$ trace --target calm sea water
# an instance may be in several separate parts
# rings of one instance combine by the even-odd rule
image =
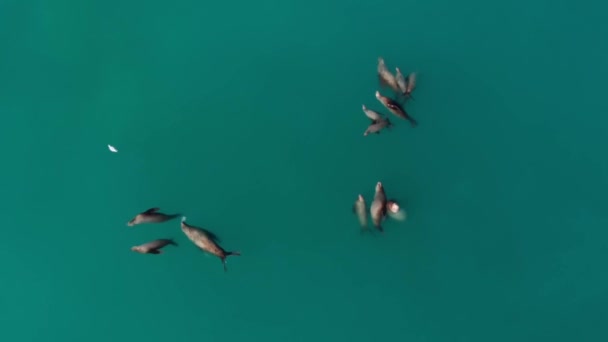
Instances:
[[[607,6],[599,2],[541,1],[482,2],[426,1],[245,1],[229,2],[171,1],[0,1],[0,141],[4,149],[1,177],[3,226],[1,243],[0,326],[5,341],[431,341],[608,341],[607,207],[608,159],[604,149],[608,123],[605,80],[608,75]],[[418,90],[406,109],[420,122],[415,130],[396,118],[394,130],[363,138],[367,122],[360,105],[378,110],[376,64],[381,55],[390,67],[419,73]],[[135,214],[152,207],[187,216],[190,223],[216,232],[227,250],[240,250],[243,256],[229,258],[225,274],[219,260],[198,251],[179,230],[179,220],[156,225],[125,226]],[[360,192],[371,202],[375,182],[382,181],[389,196],[399,199],[409,215],[405,222],[386,221],[384,235],[361,235],[350,207]],[[129,248],[156,238],[174,238],[180,244],[161,255],[139,255]],[[119,153],[109,153],[106,144],[117,146]]]

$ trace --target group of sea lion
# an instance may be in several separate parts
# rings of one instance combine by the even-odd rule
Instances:
[[[416,84],[416,72],[411,72],[406,79],[397,66],[396,70],[396,74],[391,73],[387,67],[383,58],[379,56],[377,72],[381,87],[388,87],[395,93],[396,97],[404,102],[413,97],[411,96]],[[417,124],[416,120],[411,117],[405,110],[398,100],[383,95],[377,90],[375,96],[382,105],[394,115],[402,119],[408,120],[414,128]],[[382,129],[386,128],[390,129],[393,125],[388,118],[386,118],[381,114],[362,105],[362,109],[365,114],[371,121],[371,123],[366,130],[363,135],[366,136],[373,133],[379,134]]]
[[[416,72],[410,73],[406,79],[397,66],[395,76],[389,71],[383,58],[379,56],[377,72],[381,87],[389,87],[395,93],[396,97],[405,101],[412,98],[412,93],[416,84]],[[370,212],[373,224],[379,232],[383,232],[382,223],[387,215],[398,220],[405,220],[405,212],[401,210],[396,200],[387,200],[384,188],[381,182],[377,182],[375,189],[375,195],[370,207]],[[414,128],[418,124],[405,110],[398,101],[383,95],[377,90],[375,95],[379,102],[394,115],[398,117],[409,121]],[[366,136],[371,133],[379,134],[382,129],[389,128],[393,125],[388,118],[384,118],[383,115],[362,105],[363,112],[372,122],[363,135]],[[366,202],[363,196],[359,193],[358,198],[353,206],[353,211],[357,216],[363,232],[367,229],[368,223]]]
[[[381,232],[383,232],[382,223],[387,216],[387,215],[398,220],[402,220],[405,219],[405,213],[399,206],[399,205],[395,199],[388,200],[383,186],[381,182],[377,182],[375,189],[375,195],[370,207],[370,211],[372,222],[375,228]],[[368,226],[367,209],[366,202],[363,196],[359,193],[358,198],[353,206],[353,211],[358,217],[362,232],[367,230]]]
[[[226,258],[231,255],[240,255],[240,252],[234,251],[225,251],[219,244],[220,240],[217,236],[208,230],[190,225],[186,221],[186,217],[182,217],[181,224],[181,229],[188,239],[196,246],[204,252],[217,256],[222,262],[225,271],[227,271],[226,264]],[[129,226],[134,226],[139,224],[154,223],[160,223],[168,221],[180,216],[180,214],[166,214],[159,212],[160,208],[151,208],[137,215],[126,224]],[[162,254],[162,248],[168,245],[178,246],[172,239],[157,239],[141,245],[131,247],[132,251],[144,254]]]

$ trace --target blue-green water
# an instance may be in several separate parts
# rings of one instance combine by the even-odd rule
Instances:
[[[246,1],[230,2],[170,1],[0,1],[0,104],[3,157],[1,177],[3,225],[1,244],[0,319],[3,341],[430,341],[608,341],[608,275],[605,267],[608,250],[608,157],[604,149],[608,122],[605,81],[608,76],[607,6],[598,2],[546,1],[481,2],[427,1]],[[419,72],[418,87],[407,109],[420,123],[416,129],[395,118],[395,129],[363,138],[368,121],[361,111],[362,103],[378,110],[376,64],[381,55],[391,69]],[[151,206],[187,215],[189,223],[216,231],[226,249],[242,251],[242,256],[229,258],[225,274],[219,260],[198,251],[179,230],[179,221],[127,228],[126,221]],[[385,221],[385,235],[361,235],[351,207],[359,192],[370,202],[375,182],[382,181],[389,196],[398,198],[409,214],[406,222]],[[180,247],[166,247],[164,255],[140,255],[129,248],[156,238],[175,238]],[[109,153],[106,144],[117,146],[119,153]]]

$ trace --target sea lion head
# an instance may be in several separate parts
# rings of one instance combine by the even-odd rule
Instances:
[[[141,221],[141,215],[139,214],[136,216],[127,223],[128,226],[133,226],[140,223]]]
[[[364,199],[362,195],[360,193],[358,196],[358,200],[360,201],[364,201]]]
[[[132,248],[131,246],[131,251],[137,252],[140,253],[145,253],[145,252],[141,246],[133,246]]]
[[[375,96],[377,99],[381,99],[381,95],[379,91],[377,91],[375,92]]]
[[[381,191],[383,188],[383,186],[381,182],[379,182],[381,181],[377,182],[375,189],[375,191]]]
[[[400,208],[398,203],[395,201],[388,201],[386,206],[389,212],[395,213],[399,212]]]

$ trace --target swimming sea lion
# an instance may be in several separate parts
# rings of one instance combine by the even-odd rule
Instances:
[[[165,247],[167,245],[171,245],[178,246],[173,240],[169,239],[159,239],[137,246],[131,247],[131,250],[139,253],[146,254],[161,254],[162,252],[161,248]]]
[[[396,200],[392,199],[391,200],[387,200],[386,204],[387,212],[397,213],[400,209],[399,205]]]
[[[379,56],[378,61],[378,65],[377,70],[380,84],[383,86],[389,86],[393,91],[397,92],[399,91],[399,87],[397,84],[395,77],[388,69],[383,58]]]
[[[396,71],[396,73],[395,77],[400,93],[404,95],[407,90],[407,84],[404,76],[401,72],[399,68],[397,66]]]
[[[357,201],[354,203],[353,207],[353,211],[357,216],[362,229],[363,230],[367,229],[368,224],[367,215],[366,203],[364,197],[360,194],[359,193]]]
[[[240,252],[236,251],[228,252],[218,245],[219,239],[212,233],[204,229],[192,226],[186,223],[186,217],[182,217],[181,228],[185,235],[199,248],[203,251],[214,255],[220,258],[224,267],[224,271],[227,271],[226,264],[226,257],[232,255],[241,256]]]
[[[387,201],[383,186],[381,182],[377,182],[375,189],[374,199],[371,204],[370,211],[373,223],[376,228],[381,232],[383,232],[383,228],[382,228],[381,224],[386,214],[386,203]]]
[[[382,118],[377,121],[377,122],[370,124],[366,130],[363,135],[366,136],[373,133],[378,134],[379,134],[382,129],[387,128],[391,129],[389,128],[393,125],[392,124],[388,118]]]
[[[404,221],[407,217],[406,211],[401,208],[400,207],[396,200],[392,199],[387,201],[386,205],[386,209],[387,215],[393,219],[400,221]]]
[[[175,218],[179,216],[179,214],[170,215],[158,212],[159,208],[151,208],[137,215],[126,224],[129,226],[133,226],[138,224],[149,223],[159,223],[167,221]]]
[[[404,92],[406,96],[411,97],[411,94],[415,88],[416,84],[416,74],[417,73],[413,72],[409,74],[407,80],[407,86],[405,92]]]
[[[409,121],[414,128],[417,124],[417,123],[413,118],[408,115],[406,111],[402,108],[400,104],[393,100],[385,96],[381,95],[379,91],[376,91],[375,95],[378,100],[392,113],[396,116],[404,119]]]
[[[372,122],[372,123],[376,123],[378,120],[382,119],[382,115],[379,113],[373,110],[369,109],[364,105],[362,105],[362,109],[365,114]]]

